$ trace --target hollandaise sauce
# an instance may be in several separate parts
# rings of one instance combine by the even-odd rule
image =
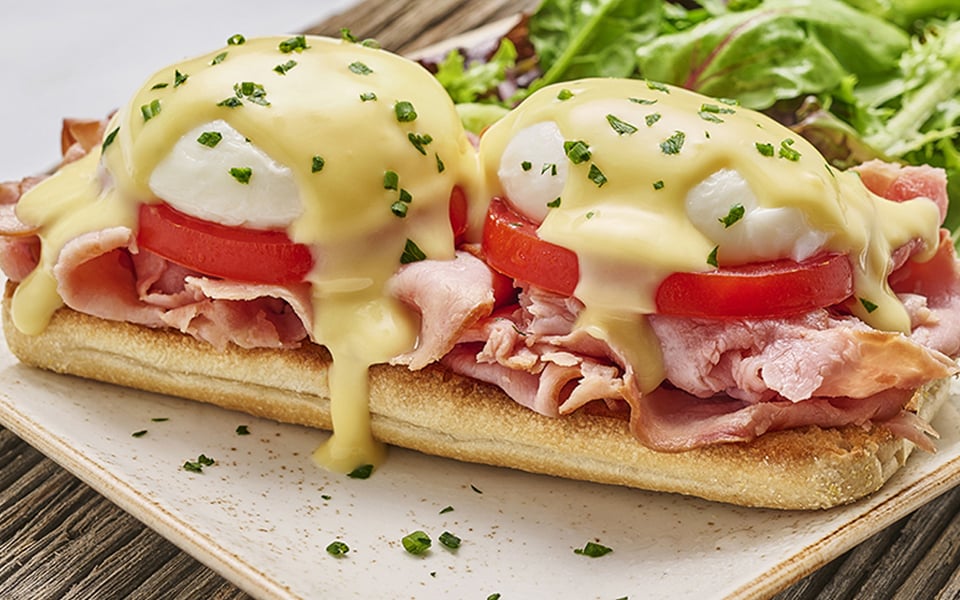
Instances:
[[[574,293],[585,305],[579,325],[599,339],[619,338],[640,370],[641,388],[647,391],[659,385],[663,376],[657,342],[642,324],[647,315],[656,312],[655,291],[667,275],[676,272],[702,272],[725,266],[787,258],[801,260],[821,252],[837,252],[851,257],[855,301],[849,305],[856,315],[877,329],[910,332],[910,320],[901,302],[887,285],[892,250],[914,239],[922,239],[929,257],[938,245],[939,212],[933,201],[923,198],[895,204],[869,192],[855,173],[834,170],[811,144],[770,118],[727,101],[712,99],[675,87],[635,80],[593,79],[554,85],[537,91],[485,133],[479,146],[488,195],[504,197],[538,224],[539,238],[577,253],[581,277]],[[636,329],[636,334],[622,335],[626,328]]]
[[[414,348],[418,327],[416,315],[385,292],[386,281],[405,262],[424,258],[449,259],[455,255],[449,217],[449,199],[454,186],[472,187],[477,160],[449,97],[430,74],[414,62],[352,41],[300,36],[253,39],[233,35],[226,48],[158,71],[110,121],[102,147],[63,169],[24,195],[17,209],[20,220],[39,227],[43,253],[39,267],[18,287],[13,302],[13,322],[25,333],[41,332],[61,302],[52,270],[63,247],[80,236],[119,226],[136,233],[138,206],[162,201],[191,216],[231,226],[284,229],[292,241],[310,246],[315,263],[307,278],[312,287],[312,340],[327,347],[334,359],[328,374],[334,434],[315,456],[324,466],[343,472],[382,460],[383,450],[371,437],[368,403],[368,367]]]

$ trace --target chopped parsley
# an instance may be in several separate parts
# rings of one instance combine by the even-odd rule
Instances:
[[[708,255],[706,260],[707,264],[717,269],[718,265],[717,255],[718,251],[718,246],[715,246]]]
[[[449,505],[439,511],[439,514],[444,514],[450,512],[451,512],[455,509],[453,507]]]
[[[434,139],[428,134],[416,134],[412,132],[408,134],[408,139],[417,150],[417,151],[426,156],[426,151],[425,146],[429,145]]]
[[[140,107],[144,122],[148,121],[161,113],[161,104],[159,99],[155,99],[148,104],[145,104]]]
[[[101,147],[101,153],[114,142],[118,133],[120,128],[118,127],[107,134],[105,137]]]
[[[222,134],[217,131],[205,131],[197,138],[197,142],[205,146],[212,148],[216,147],[222,139]]]
[[[659,190],[663,189],[664,185],[665,185],[663,180],[660,180],[656,181],[652,184],[654,189],[655,190]]]
[[[652,126],[661,119],[661,113],[652,113],[645,116],[645,122],[648,127]]]
[[[242,105],[242,101],[238,97],[234,96],[231,96],[217,103],[217,106],[232,108],[240,107]]]
[[[294,60],[290,60],[285,63],[276,65],[273,70],[279,74],[284,75],[292,69],[297,66],[298,62]]]
[[[132,433],[131,436],[135,438],[139,438],[144,436],[149,432],[146,430],[140,430]]]
[[[600,544],[592,542],[587,542],[583,548],[574,549],[575,554],[587,556],[593,558],[600,557],[612,552],[613,550],[610,548]]]
[[[450,549],[455,549],[459,548],[461,543],[461,539],[455,535],[449,532],[445,531],[438,538],[441,544]]]
[[[225,51],[218,54],[210,61],[210,66],[217,65],[223,62],[228,55],[228,52]]]
[[[665,154],[670,155],[674,155],[680,153],[685,140],[685,134],[681,131],[675,131],[675,133],[660,144],[661,151]]]
[[[574,95],[572,91],[568,89],[564,88],[558,92],[557,97],[558,100],[565,101],[571,99]]]
[[[318,155],[313,155],[311,163],[311,172],[316,173],[322,171],[325,165],[325,159]]]
[[[493,593],[488,596],[486,600],[500,600],[502,594],[498,593]]]
[[[436,161],[437,165],[437,169],[438,173],[443,173],[445,170],[445,166],[443,162],[439,156],[439,154],[435,154]]]
[[[800,159],[801,155],[796,149],[792,147],[796,140],[789,138],[782,141],[780,147],[778,155],[782,158],[795,162]]]
[[[248,167],[234,167],[229,170],[230,175],[234,177],[239,183],[244,184],[248,184],[252,176],[252,168]]]
[[[240,425],[236,427],[235,433],[238,435],[250,435],[250,433],[249,429],[247,425]]]
[[[866,299],[861,297],[859,300],[861,304],[867,312],[867,313],[871,313],[878,309],[878,305]]]
[[[347,476],[354,479],[368,479],[374,471],[374,466],[371,464],[365,464],[358,467],[351,471]]]
[[[532,163],[529,161],[525,161],[521,162],[521,167],[523,171],[530,171],[532,167]]]
[[[548,173],[552,176],[557,176],[557,165],[554,163],[545,163],[541,168],[540,174],[543,175]]]
[[[718,219],[718,221],[724,225],[724,228],[728,228],[743,218],[745,213],[745,210],[742,204],[737,203],[731,207],[727,215]]]
[[[398,122],[411,122],[417,119],[417,113],[413,105],[408,101],[399,101],[394,104],[394,109],[396,116]]]
[[[173,86],[174,88],[178,87],[186,82],[189,77],[189,74],[182,73],[178,70],[175,70],[175,74]]]
[[[309,48],[306,42],[305,36],[299,35],[280,42],[278,47],[280,51],[286,54],[294,51],[299,52]]]
[[[231,36],[227,39],[227,45],[243,45],[247,39],[241,34],[238,33]]]
[[[411,240],[407,238],[403,252],[400,258],[400,264],[407,264],[424,260],[427,258],[424,252]]]
[[[431,538],[422,530],[417,530],[403,537],[401,541],[404,548],[408,553],[415,555],[421,555],[428,551],[432,544]]]
[[[634,133],[637,131],[637,127],[627,122],[620,119],[612,114],[607,114],[606,118],[611,127],[620,135],[629,135]]]
[[[204,467],[215,465],[215,460],[204,455],[205,454],[200,454],[196,461],[187,461],[181,466],[184,470],[197,473],[202,473]]]
[[[364,102],[372,101],[376,101],[378,96],[373,92],[365,92],[360,94],[360,99]]]
[[[359,61],[356,61],[348,65],[348,69],[355,74],[360,75],[371,75],[374,71],[369,67],[365,64]]]
[[[573,164],[580,164],[590,159],[592,153],[587,144],[581,140],[574,141],[565,141],[563,145],[565,153]]]
[[[607,178],[599,168],[595,164],[591,164],[588,174],[588,179],[598,186],[598,188],[601,187],[608,182]]]
[[[756,142],[755,146],[758,152],[762,155],[766,157],[774,157],[774,146],[768,143]]]
[[[558,197],[553,200],[547,203],[546,206],[550,208],[556,208],[560,206],[561,204],[561,197]]]
[[[350,550],[347,544],[339,540],[335,540],[329,544],[326,548],[327,553],[333,556],[337,557],[341,557],[347,554]]]

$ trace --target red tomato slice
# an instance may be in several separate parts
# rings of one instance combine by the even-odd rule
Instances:
[[[198,219],[179,212],[165,204],[142,204],[139,213],[139,229],[137,240],[139,245],[173,262],[208,275],[239,281],[274,284],[287,284],[302,281],[313,265],[313,258],[307,245],[293,243],[284,231],[230,227]]]
[[[459,245],[468,227],[468,205],[466,196],[463,190],[459,186],[455,186],[451,193],[449,207],[449,217],[455,241]]]
[[[682,316],[712,318],[773,317],[797,314],[839,303],[852,295],[852,267],[846,255],[826,254],[801,262],[780,260],[723,268],[708,272],[673,273],[663,281],[655,294],[658,313]],[[514,211],[501,200],[496,198],[491,201],[483,231],[482,248],[486,259],[492,268],[511,277],[563,295],[572,295],[579,280],[578,260],[574,252],[542,240],[537,236],[537,226]]]
[[[714,318],[775,317],[797,314],[838,303],[850,297],[853,291],[852,267],[847,256],[838,254],[825,254],[803,261],[781,260],[722,268],[714,271],[673,273],[662,282],[657,291],[656,302],[658,313],[679,316]]]
[[[574,252],[542,240],[537,235],[537,226],[514,211],[498,198],[494,198],[490,204],[482,234],[482,247],[486,261],[494,269],[515,279],[527,282],[549,291],[569,296],[573,294],[579,279],[578,259]]]

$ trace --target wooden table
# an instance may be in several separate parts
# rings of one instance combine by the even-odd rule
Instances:
[[[241,599],[249,596],[137,521],[8,431],[0,427],[0,598],[126,598]],[[960,489],[955,489],[881,532],[776,596],[777,600],[823,598],[887,598],[924,599],[960,597]],[[357,37],[376,37],[385,48],[406,53],[536,5],[534,0],[368,0],[348,11],[309,28],[309,32],[337,36],[342,27],[349,27]]]

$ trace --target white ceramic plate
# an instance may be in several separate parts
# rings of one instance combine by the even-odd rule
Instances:
[[[831,511],[809,513],[743,509],[689,498],[565,480],[457,462],[393,448],[386,464],[368,480],[355,480],[325,472],[311,463],[310,455],[326,436],[323,432],[269,422],[191,402],[44,372],[20,365],[0,343],[0,422],[166,537],[255,596],[269,598],[361,597],[366,598],[484,598],[499,592],[504,599],[537,597],[616,598],[748,598],[768,595],[803,576],[954,485],[960,476],[960,394],[955,394],[933,423],[942,436],[937,454],[916,453],[884,490],[866,501]],[[417,529],[433,538],[433,549],[420,557],[406,553],[400,538]],[[182,470],[182,464],[203,454],[217,461],[198,474]],[[614,549],[597,559],[574,553],[592,540]],[[460,549],[451,552],[437,541],[445,530],[463,539]],[[335,539],[347,543],[351,551],[340,559],[324,550]],[[237,435],[239,425],[247,425],[250,435]]]

